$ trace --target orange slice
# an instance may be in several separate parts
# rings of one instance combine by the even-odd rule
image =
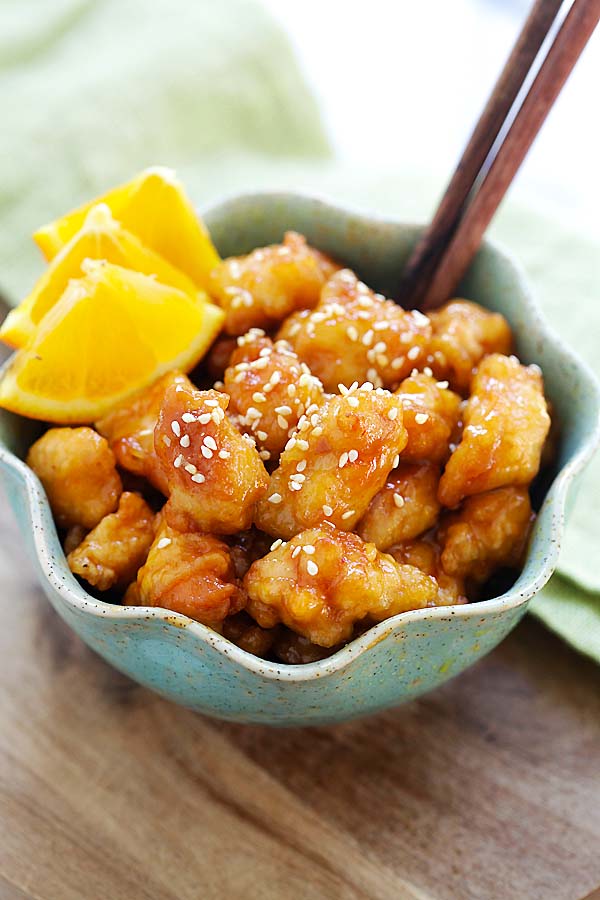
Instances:
[[[81,264],[85,258],[100,259],[150,275],[155,275],[161,283],[176,287],[194,296],[198,293],[195,284],[185,275],[152,250],[145,247],[139,239],[113,218],[107,204],[99,204],[90,209],[79,231],[64,245],[36,284],[33,290],[18,307],[9,313],[0,330],[0,339],[14,347],[23,347],[31,337],[42,318],[61,297],[70,279],[82,277]]]
[[[220,260],[209,234],[173,171],[162,167],[154,167],[144,171],[131,181],[110,191],[101,197],[71,212],[36,231],[33,237],[48,260],[53,258],[81,227],[90,207],[99,203],[105,203],[116,218],[145,244],[189,276],[199,288],[206,288],[208,275]]]
[[[93,422],[107,413],[110,409],[170,370],[189,371],[204,354],[220,330],[224,315],[219,308],[208,302],[196,299],[174,287],[162,285],[151,277],[109,263],[87,260],[83,264],[84,277],[72,280],[61,298],[44,317],[33,338],[24,349],[18,350],[0,385],[0,406],[25,416],[61,424]]]

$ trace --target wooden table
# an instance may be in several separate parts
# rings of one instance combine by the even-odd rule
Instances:
[[[450,898],[578,900],[600,886],[600,668],[578,656],[532,620],[526,620],[502,646],[470,671],[424,699],[373,718],[330,728],[275,730],[214,722],[170,704],[112,670],[64,626],[35,585],[15,527],[4,503],[0,509],[0,657],[3,677],[0,704],[0,898],[52,900],[170,900],[338,898]]]

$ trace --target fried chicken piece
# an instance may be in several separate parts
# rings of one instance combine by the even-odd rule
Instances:
[[[516,568],[520,565],[533,518],[527,487],[514,487],[510,486],[468,497],[458,512],[445,515],[439,530],[439,540],[442,547],[441,561],[445,571],[452,575],[479,584],[485,581],[500,567]]]
[[[438,310],[432,311],[429,315],[433,330],[429,351],[430,357],[428,361],[436,377],[440,379],[449,381],[451,388],[464,395],[468,394],[473,372],[484,356],[494,353],[508,355],[512,350],[512,334],[509,324],[501,314],[492,312],[471,301],[460,299],[453,299]]]
[[[336,391],[339,383],[348,386],[354,382],[370,381],[376,386],[394,387],[425,359],[431,334],[431,328],[428,318],[418,311],[405,311],[397,304],[372,291],[349,270],[345,269],[338,272],[329,280],[323,290],[320,303],[314,311],[304,311],[288,317],[277,336],[289,342],[300,358],[321,381],[327,391]]]
[[[296,665],[307,664],[321,660],[330,656],[338,650],[341,645],[328,648],[324,648],[283,626],[279,626],[272,648],[274,656],[285,664]]]
[[[374,545],[363,542],[357,535],[337,529],[329,521],[319,527],[306,530],[253,564],[243,581],[248,594],[248,611],[262,628],[270,628],[281,622],[313,643],[323,647],[332,647],[351,637],[354,624],[367,618],[372,622],[378,622],[405,610],[435,605],[438,590],[436,581],[412,566],[398,565],[391,556],[379,553]]]
[[[228,335],[242,335],[252,327],[269,329],[278,324],[290,313],[298,309],[314,307],[319,300],[321,288],[337,267],[328,257],[308,245],[304,237],[294,232],[286,232],[283,243],[256,249],[246,256],[228,258],[219,264],[211,273],[209,291],[219,302],[226,314],[224,329]]]
[[[155,430],[155,448],[167,480],[170,497],[164,509],[168,524],[181,531],[201,531],[211,533],[228,534],[249,529],[256,503],[268,490],[268,476],[252,440],[238,431],[225,414],[229,401],[228,395],[213,390],[199,391],[180,385],[172,385],[166,392]]]
[[[461,400],[457,394],[449,390],[446,382],[438,382],[431,376],[421,372],[417,372],[402,381],[396,393],[402,399],[404,410],[403,420],[408,436],[407,444],[402,454],[402,461],[414,463],[424,460],[441,463],[447,459],[450,453],[450,443],[458,422]]]
[[[435,578],[438,585],[438,595],[436,601],[437,606],[463,604],[468,602],[465,590],[464,580],[458,576],[448,574],[443,567],[441,559],[441,551],[438,543],[429,537],[418,540],[405,542],[390,548],[389,552],[398,563],[410,565]]]
[[[237,425],[255,438],[262,459],[277,459],[302,415],[314,413],[325,399],[322,384],[298,358],[285,341],[279,341],[275,344],[259,330],[254,330],[238,340],[242,343],[231,357],[231,364],[224,375],[224,388],[231,397],[231,410],[238,414]]]
[[[136,576],[138,570],[144,563],[154,538],[154,524],[155,516],[152,510],[139,494],[124,492],[121,496],[117,511],[104,517],[96,527],[88,534],[80,545],[69,554],[67,560],[71,571],[102,591],[115,587],[125,588]]]
[[[385,550],[394,544],[414,538],[431,528],[436,522],[440,508],[437,496],[440,473],[438,467],[429,463],[411,464],[400,462],[399,466],[389,474],[384,486],[373,498],[365,514],[358,524],[356,531],[365,541],[374,543],[379,550]]]
[[[259,657],[263,658],[267,657],[273,645],[279,628],[265,629],[261,628],[248,614],[243,611],[225,619],[223,623],[222,635],[242,649]]]
[[[182,614],[210,626],[219,628],[225,618],[238,612],[245,606],[245,593],[236,577],[229,548],[222,540],[210,534],[190,533],[180,533],[163,522],[150,549],[145,565],[138,571],[136,587],[128,589],[124,602],[128,604],[165,608]]]
[[[67,529],[78,525],[87,530],[94,528],[102,518],[115,510],[122,492],[121,480],[116,469],[115,457],[106,440],[90,427],[61,427],[50,429],[30,447],[26,462],[39,478],[46,492],[57,526]]]
[[[255,522],[259,528],[276,537],[289,538],[306,528],[327,520],[344,530],[351,530],[364,514],[371,500],[382,487],[406,443],[406,432],[402,423],[402,404],[399,398],[381,389],[374,390],[368,385],[331,397],[316,411],[300,420],[298,430],[289,441],[270,480],[268,495],[257,504]]]
[[[160,378],[150,386],[119,406],[95,424],[96,428],[109,442],[119,465],[129,472],[145,478],[163,494],[168,495],[167,481],[157,457],[154,446],[154,431],[162,403],[167,389],[173,385],[182,385],[189,389],[193,389],[193,385],[186,375],[178,372],[170,372]]]
[[[439,499],[444,506],[455,507],[464,497],[508,485],[528,485],[538,472],[542,448],[550,425],[550,421],[544,397],[541,372],[537,366],[522,366],[516,358],[493,354],[482,361],[472,382],[472,394],[465,407],[462,440],[448,462],[440,482]]]

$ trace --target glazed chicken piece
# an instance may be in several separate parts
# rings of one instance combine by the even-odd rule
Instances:
[[[199,391],[180,385],[172,385],[166,392],[155,430],[155,448],[165,474],[170,496],[164,508],[167,523],[182,532],[191,531],[226,534],[247,530],[251,525],[256,503],[267,492],[268,476],[251,438],[240,434],[226,415],[229,399],[228,395],[212,390]]]
[[[254,330],[239,340],[241,344],[231,357],[231,364],[224,375],[224,388],[231,397],[231,411],[239,414],[236,423],[255,439],[263,460],[277,459],[302,415],[314,413],[324,400],[323,388],[321,383],[298,358],[285,341],[279,341],[275,344],[260,331]]]
[[[154,538],[154,513],[141,496],[134,493],[124,492],[121,496],[117,512],[105,516],[99,523],[85,538],[81,544],[68,555],[67,561],[72,572],[100,590],[104,591],[114,587],[124,588],[135,579],[138,570],[144,563]]]
[[[471,301],[460,299],[455,299],[429,314],[433,331],[429,352],[428,362],[436,377],[443,380],[448,380],[451,388],[464,395],[468,394],[472,376],[475,369],[484,356],[494,353],[508,355],[512,350],[512,334],[509,324],[501,314],[491,312]]]
[[[126,604],[166,608],[218,629],[225,618],[240,611],[245,605],[245,594],[236,576],[228,547],[222,540],[210,534],[190,533],[181,533],[169,527],[163,520],[151,547],[145,564],[138,572],[136,586],[129,589],[124,600]]]
[[[445,571],[452,575],[479,584],[487,580],[496,568],[502,567],[515,568],[520,564],[533,519],[528,490],[524,487],[506,487],[467,498],[457,513],[448,514],[443,520],[439,530],[439,540],[442,547],[441,561]]]
[[[528,485],[538,472],[542,449],[550,423],[543,392],[542,376],[538,366],[522,366],[516,358],[493,354],[482,361],[472,382],[472,394],[465,407],[462,440],[448,462],[440,482],[439,499],[444,506],[455,507],[464,497],[508,485]]]
[[[121,480],[116,469],[115,457],[106,440],[90,427],[61,427],[50,429],[31,446],[26,459],[27,465],[36,473],[45,489],[57,526],[68,529],[76,525],[90,531],[107,515],[116,509],[122,492]]]
[[[379,550],[386,550],[394,544],[412,539],[433,527],[437,519],[440,507],[437,497],[440,473],[438,467],[429,463],[411,464],[401,462],[398,467],[389,474],[384,486],[373,498],[365,514],[358,524],[356,531],[365,541],[374,543]]]
[[[262,628],[270,628],[281,622],[313,643],[323,647],[331,647],[350,638],[355,624],[365,619],[375,623],[406,610],[435,605],[438,589],[436,581],[416,568],[397,564],[391,556],[379,553],[374,545],[363,542],[357,535],[337,529],[328,521],[319,527],[306,530],[253,564],[243,581],[248,594],[248,611]]]
[[[124,469],[134,474],[145,478],[163,494],[168,495],[167,481],[154,449],[154,431],[162,403],[167,389],[173,385],[182,385],[189,389],[193,389],[193,385],[183,373],[171,372],[158,379],[155,383],[118,407],[112,412],[96,423],[96,428],[109,442],[119,465]]]
[[[272,648],[279,628],[265,629],[261,628],[248,614],[243,611],[235,615],[230,616],[224,620],[222,628],[222,635],[242,649],[259,657],[265,658]]]
[[[402,461],[414,463],[424,460],[440,463],[444,463],[450,454],[450,446],[459,418],[461,399],[457,394],[449,390],[446,382],[437,382],[431,375],[416,372],[402,381],[396,393],[401,398],[404,409],[403,421],[408,435],[407,444],[402,454]]]
[[[367,380],[377,386],[394,387],[425,359],[431,334],[431,328],[428,318],[418,311],[405,311],[397,304],[372,291],[349,270],[345,269],[338,272],[329,280],[323,290],[320,303],[314,311],[303,311],[289,317],[280,329],[279,338],[287,340],[312,373],[319,377],[327,391],[336,391],[339,383],[348,386],[356,380],[361,383]]]
[[[229,258],[220,263],[210,274],[209,293],[215,298],[226,312],[225,332],[230,335],[242,335],[253,327],[269,329],[277,325],[290,313],[296,310],[313,307],[318,303],[322,286],[338,266],[323,254],[309,246],[304,237],[294,232],[287,232],[282,243],[257,249],[246,256]]]
[[[461,577],[448,574],[443,567],[441,559],[441,552],[439,544],[428,536],[419,540],[405,542],[390,548],[389,552],[398,563],[410,565],[435,578],[438,585],[438,595],[436,601],[437,606],[463,604],[468,602],[465,591],[464,581]]]
[[[402,404],[399,398],[381,389],[374,390],[370,384],[358,388],[354,385],[344,393],[331,397],[316,411],[300,420],[297,432],[290,439],[270,480],[268,495],[258,503],[255,518],[256,526],[274,536],[287,539],[301,531],[327,520],[344,530],[352,529],[365,512],[371,500],[383,486],[390,471],[399,461],[399,455],[406,443],[406,432],[402,423]]]

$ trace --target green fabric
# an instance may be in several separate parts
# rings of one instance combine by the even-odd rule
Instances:
[[[257,3],[243,0],[222,0],[218,3],[183,0],[65,0],[4,0],[0,8],[0,107],[3,111],[3,136],[0,145],[0,289],[14,303],[27,292],[44,265],[28,236],[39,225],[151,164],[175,166],[199,205],[225,194],[267,188],[290,188],[323,193],[337,200],[410,221],[427,219],[444,184],[444,174],[358,171],[332,160],[318,111],[293,58],[287,40]],[[599,374],[600,302],[600,243],[566,228],[559,221],[509,202],[498,215],[491,232],[520,257],[550,322]],[[597,456],[585,475],[567,532],[559,572],[532,605],[532,612],[573,645],[600,662],[600,568],[594,559],[600,530],[600,460]]]

